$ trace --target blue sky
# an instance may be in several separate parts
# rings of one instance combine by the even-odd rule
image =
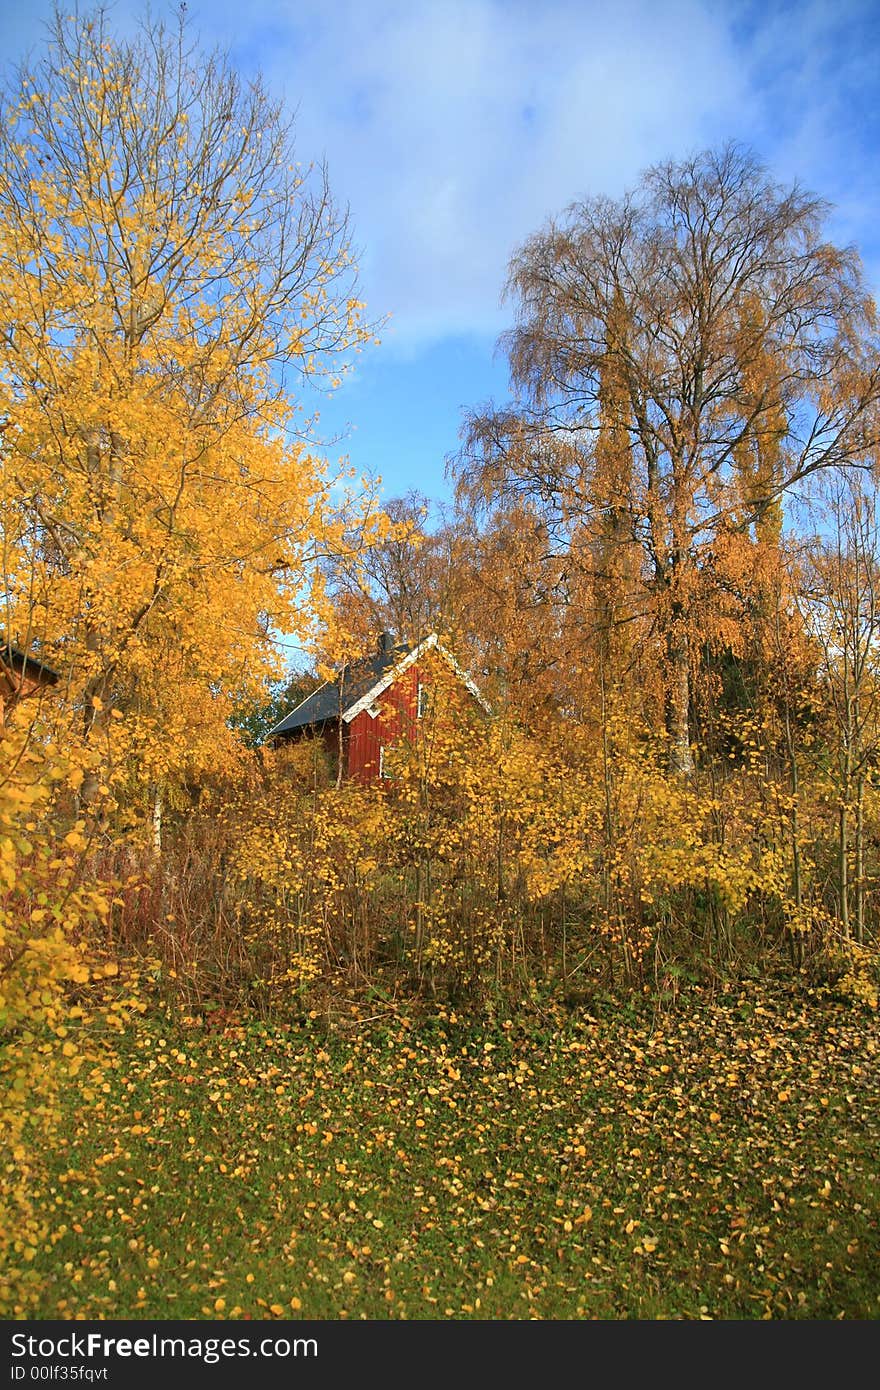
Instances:
[[[415,0],[189,0],[188,11],[205,44],[226,46],[244,74],[258,69],[297,112],[299,156],[326,160],[335,197],[350,207],[369,313],[388,320],[380,346],[368,350],[335,398],[319,404],[327,434],[349,433],[330,455],[347,454],[357,471],[382,475],[386,497],[415,488],[436,499],[448,495],[444,459],[456,449],[463,410],[507,395],[506,367],[493,348],[512,311],[500,301],[509,256],[525,237],[579,196],[622,193],[647,165],[734,137],[751,146],[780,182],[796,180],[834,205],[829,226],[833,239],[860,247],[875,294],[880,288],[880,8],[876,0],[800,0],[752,4],[723,0]],[[6,0],[0,9],[0,49],[9,59],[40,43],[41,22],[51,11],[49,0],[14,6]],[[109,7],[119,29],[127,29],[145,7],[122,0]]]

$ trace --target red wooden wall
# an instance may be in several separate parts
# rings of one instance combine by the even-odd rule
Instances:
[[[375,702],[380,711],[374,718],[364,709],[348,725],[346,773],[349,777],[363,785],[378,782],[380,774],[380,748],[389,748],[400,736],[414,735],[416,722],[418,689],[420,683],[428,684],[427,673],[414,663]]]

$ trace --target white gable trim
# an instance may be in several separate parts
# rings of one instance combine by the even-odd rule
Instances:
[[[349,708],[342,713],[342,720],[346,723],[351,723],[364,709],[368,710],[389,687],[426,652],[435,647],[487,714],[491,712],[475,684],[450,653],[440,642],[436,632],[427,637],[397,663],[369,690]]]
[[[423,653],[438,644],[437,634],[435,633],[426,638],[392,667],[361,697],[342,714],[343,721],[348,724],[360,713],[371,706],[406,670],[416,662]]]
[[[491,708],[483,697],[473,680],[438,639],[436,645],[438,653],[444,658],[486,714],[491,714]]]

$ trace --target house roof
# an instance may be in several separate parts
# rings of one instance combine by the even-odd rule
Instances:
[[[60,678],[59,673],[49,666],[39,660],[32,653],[27,653],[10,641],[0,635],[0,661],[9,668],[26,675],[32,673],[42,678],[49,684],[56,684]]]
[[[386,644],[372,656],[346,666],[334,682],[326,682],[297,706],[268,733],[269,739],[300,729],[340,719],[349,724],[363,709],[368,708],[426,651],[435,648],[447,661],[481,706],[488,711],[488,707],[475,684],[439,641],[437,634],[433,633],[417,644]]]
[[[335,681],[324,683],[283,718],[269,733],[269,738],[301,728],[343,718],[351,706],[370,693],[410,650],[408,644],[398,644],[364,659],[346,665]]]

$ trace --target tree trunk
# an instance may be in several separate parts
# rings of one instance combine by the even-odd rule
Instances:
[[[848,856],[849,852],[848,835],[848,809],[845,798],[841,798],[838,821],[838,866],[839,888],[839,916],[843,935],[847,940],[850,936]]]
[[[157,856],[161,855],[162,847],[163,803],[162,790],[160,785],[156,784],[153,795],[152,820],[152,843],[154,852]]]
[[[861,946],[864,936],[864,796],[865,778],[861,773],[858,778],[857,787],[855,836],[855,881],[854,885],[855,897],[855,932],[856,940]]]
[[[674,774],[686,777],[693,776],[694,762],[690,742],[690,662],[689,639],[682,620],[674,621],[666,642],[667,666],[666,713],[666,730],[669,740],[669,757],[670,769]]]

